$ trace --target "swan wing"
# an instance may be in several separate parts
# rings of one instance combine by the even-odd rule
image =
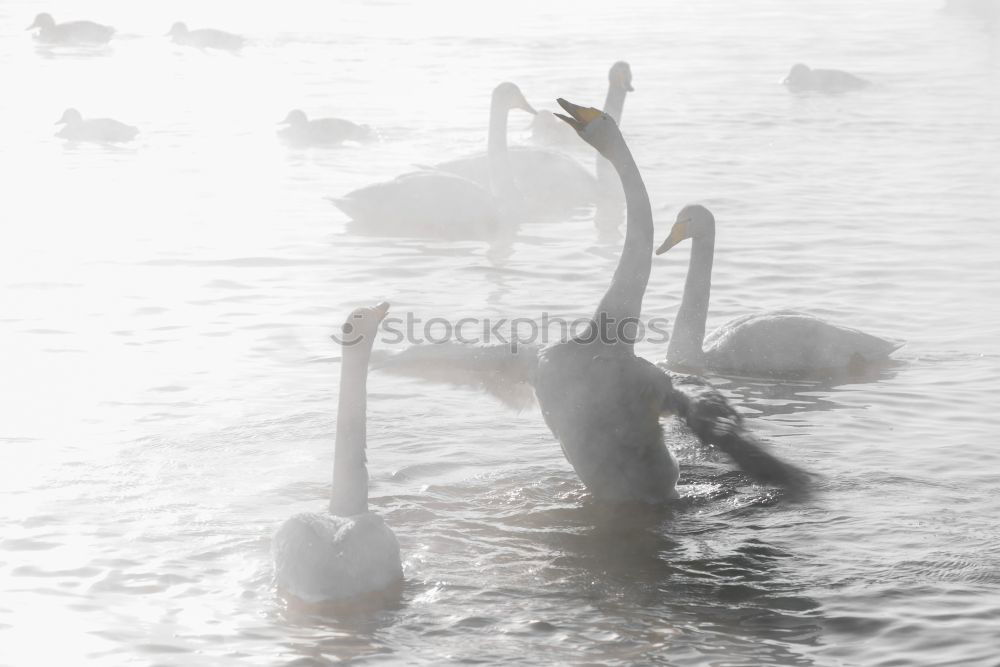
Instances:
[[[702,443],[714,446],[728,455],[742,469],[759,482],[775,484],[795,492],[804,493],[810,480],[807,473],[771,454],[745,426],[742,417],[724,396],[705,379],[697,376],[679,374],[657,367],[671,387],[663,408],[663,413],[672,413],[681,418]]]
[[[538,346],[525,344],[475,345],[447,342],[436,344],[416,345],[373,362],[372,369],[399,375],[420,378],[429,381],[479,389],[489,393],[509,407],[518,410],[523,410],[535,402],[534,392],[535,374],[538,363]]]

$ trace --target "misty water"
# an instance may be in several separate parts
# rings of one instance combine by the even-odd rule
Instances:
[[[980,12],[944,12],[942,1],[546,3],[310,3],[40,3],[17,0],[0,5],[0,157],[5,175],[0,204],[0,406],[0,664],[318,664],[348,658],[415,663],[482,662],[632,664],[996,664],[1000,621],[1000,413],[1000,219],[1000,27]],[[869,380],[833,385],[713,377],[779,455],[817,474],[813,497],[797,503],[753,483],[673,424],[667,438],[682,464],[682,499],[665,511],[618,513],[592,503],[536,409],[514,414],[484,394],[371,373],[368,433],[372,504],[397,534],[404,554],[405,586],[395,604],[345,613],[315,613],[287,605],[272,587],[271,534],[293,512],[324,510],[329,492],[340,352],[329,338],[353,307],[383,300],[420,318],[583,316],[591,314],[617,262],[622,237],[595,229],[593,210],[522,228],[506,245],[361,236],[325,198],[411,169],[483,149],[492,86],[514,80],[535,107],[554,109],[556,96],[600,107],[613,61],[629,60],[635,79],[621,125],[650,191],[659,243],[684,203],[703,202],[719,220],[710,327],[754,310],[789,307],[905,342],[894,365]],[[382,141],[333,149],[288,149],[275,138],[276,124],[293,107],[373,125]],[[119,32],[107,49],[40,49],[23,29],[38,11],[113,24]],[[65,144],[52,124],[68,106],[140,127],[139,139],[120,148]],[[678,307],[690,245],[655,259],[643,316],[672,319]],[[853,71],[875,85],[844,95],[792,94],[779,81],[798,62]],[[162,35],[177,20],[239,32],[250,42],[240,55],[184,49]],[[528,114],[511,112],[511,143],[527,142]],[[637,351],[661,360],[666,346],[646,342]]]

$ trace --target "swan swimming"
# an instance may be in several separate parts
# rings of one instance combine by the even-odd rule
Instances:
[[[690,204],[680,211],[668,237],[656,251],[658,256],[688,238],[693,242],[683,296],[667,351],[667,364],[673,368],[704,369],[740,375],[804,379],[828,377],[832,374],[856,371],[883,362],[903,343],[882,339],[853,329],[832,324],[808,314],[783,310],[758,313],[742,316],[724,324],[706,337],[705,330],[710,295],[715,239],[715,218],[706,207]]]
[[[69,107],[55,124],[64,126],[55,136],[73,141],[100,143],[122,143],[132,141],[140,130],[135,127],[110,118],[84,119],[78,110]]]
[[[446,171],[431,169],[408,173],[390,181],[372,184],[330,201],[367,231],[391,235],[422,236],[457,239],[494,239],[520,207],[521,197],[511,172],[506,142],[506,130],[509,111],[515,109],[536,113],[519,88],[513,83],[503,82],[494,89],[491,98],[487,177],[485,184]]]
[[[171,37],[174,43],[184,46],[189,46],[201,49],[213,49],[231,51],[238,51],[244,46],[246,41],[242,36],[216,29],[208,28],[189,30],[185,22],[175,22],[166,36]]]
[[[756,479],[803,490],[807,475],[768,453],[749,432],[723,396],[702,379],[674,375],[635,355],[627,324],[637,323],[652,264],[653,226],[650,202],[638,168],[614,120],[607,113],[558,100],[568,116],[559,115],[615,166],[624,188],[627,206],[627,227],[623,249],[611,283],[583,334],[544,347],[510,344],[479,347],[448,343],[412,347],[383,361],[378,369],[484,388],[512,407],[522,407],[530,402],[532,389],[548,426],[561,444],[563,452],[591,494],[599,501],[658,504],[677,498],[678,463],[664,444],[660,416],[677,414],[703,442],[718,446]]]
[[[599,191],[597,178],[574,158],[556,150],[536,147],[512,147],[508,152],[510,167],[516,187],[520,194],[522,208],[531,213],[544,216],[563,215],[576,208],[597,202]],[[460,175],[487,187],[491,177],[491,159],[489,155],[479,155],[452,160],[435,165],[436,169]],[[502,141],[506,144],[506,127],[499,127],[491,122],[489,131],[491,144],[502,139],[494,136],[503,133]],[[609,86],[609,98],[613,97]],[[627,69],[627,63],[620,63]]]
[[[368,141],[374,138],[374,134],[370,127],[337,118],[321,118],[309,120],[303,110],[293,109],[279,125],[284,126],[278,133],[281,138],[289,144],[297,147],[337,145],[346,141],[354,141],[359,142]]]
[[[35,39],[43,43],[65,45],[107,44],[115,32],[115,28],[86,20],[56,23],[51,15],[47,13],[39,13],[27,30],[33,30],[38,29]]]
[[[372,346],[379,326],[388,311],[389,305],[383,302],[373,307],[355,309],[343,326],[344,338],[333,473],[333,485],[328,514],[301,513],[288,518],[274,535],[272,549],[275,568],[275,581],[279,589],[307,603],[344,601],[387,590],[400,583],[403,577],[398,541],[391,530],[378,515],[368,511],[368,475],[366,465],[366,383]]]
[[[871,85],[869,81],[844,71],[828,69],[812,69],[803,64],[799,63],[794,65],[782,83],[790,90],[794,92],[816,91],[831,94],[840,93],[863,89]]]

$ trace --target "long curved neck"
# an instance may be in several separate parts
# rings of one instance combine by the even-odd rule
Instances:
[[[517,190],[510,165],[507,149],[507,124],[509,107],[494,96],[491,102],[488,142],[488,158],[491,190],[494,196],[502,198],[509,197],[517,193]]]
[[[703,355],[703,344],[711,290],[711,278],[714,255],[714,229],[711,234],[694,238],[689,263],[682,302],[676,317],[672,335],[668,345],[667,358],[671,363],[698,365]]]
[[[339,516],[349,516],[363,513],[368,510],[368,476],[366,464],[366,385],[371,347],[371,341],[362,340],[352,346],[344,345],[343,351],[336,433],[333,478],[333,486],[330,503],[330,513]]]
[[[615,334],[620,330],[623,322],[632,321],[637,323],[641,312],[642,301],[649,279],[652,261],[654,231],[649,197],[637,166],[625,142],[621,139],[607,157],[617,171],[624,189],[627,211],[626,233],[622,252],[610,286],[599,304],[592,323],[604,327],[610,327],[613,343],[632,347],[633,340],[620,340]]]
[[[617,195],[620,202],[621,192],[613,165],[598,152],[596,159],[596,173],[601,192],[607,195]],[[616,124],[620,125],[625,99],[627,92],[623,86],[610,82],[603,111],[613,118]]]

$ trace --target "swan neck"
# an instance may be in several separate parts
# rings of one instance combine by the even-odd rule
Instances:
[[[615,174],[615,168],[599,152],[596,157],[596,170],[599,187],[602,194],[609,197],[617,197],[620,203],[621,193],[621,188]],[[610,82],[603,111],[613,118],[616,124],[620,125],[625,99],[627,92],[622,86]]]
[[[509,107],[495,96],[491,103],[489,123],[488,146],[488,158],[491,190],[494,196],[503,198],[513,196],[517,191],[509,161],[507,146],[507,128]]]
[[[350,516],[367,512],[368,478],[366,463],[366,388],[371,341],[361,340],[354,345],[344,345],[343,350],[336,432],[332,494],[330,502],[330,513],[339,516]]]
[[[625,327],[628,322],[638,323],[641,312],[642,300],[649,280],[654,242],[654,231],[649,197],[638,168],[624,140],[620,138],[607,157],[619,175],[624,190],[627,210],[625,240],[620,258],[610,285],[598,307],[593,320],[604,330],[610,332],[609,338],[614,344],[632,347],[634,343],[631,335],[619,337],[618,332],[632,333],[633,327]]]
[[[711,277],[714,258],[714,228],[709,236],[694,237],[681,305],[677,314],[672,336],[668,346],[667,359],[672,364],[700,366],[703,355],[703,345],[711,291]]]

